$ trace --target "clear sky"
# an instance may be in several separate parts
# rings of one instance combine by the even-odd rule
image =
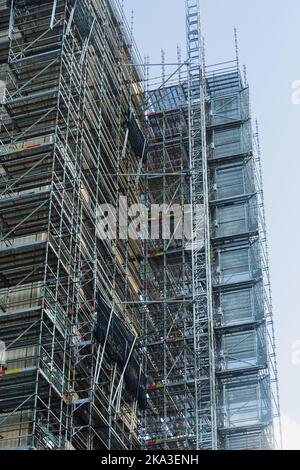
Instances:
[[[299,201],[300,183],[300,160],[299,156],[300,140],[300,105],[292,104],[292,83],[300,78],[300,58],[299,54],[300,34],[300,0],[247,0],[201,0],[203,29],[206,41],[206,56],[208,64],[233,59],[235,55],[233,32],[235,26],[238,31],[241,64],[246,64],[251,91],[253,117],[259,120],[263,158],[264,181],[273,290],[273,298],[280,378],[281,401],[286,448],[300,449],[300,275],[300,251],[298,243],[300,232]],[[130,12],[134,8],[134,34],[142,56],[150,54],[150,62],[160,61],[162,47],[165,51],[167,62],[177,59],[176,49],[178,43],[185,55],[185,0],[124,0],[125,10],[130,18]]]

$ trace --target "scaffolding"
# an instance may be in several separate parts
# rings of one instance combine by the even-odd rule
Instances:
[[[216,315],[215,320],[218,391],[219,397],[219,437],[221,447],[227,449],[271,449],[277,446],[273,428],[273,419],[279,416],[278,390],[273,391],[274,383],[277,383],[277,368],[274,362],[274,346],[273,323],[270,300],[268,263],[265,255],[266,249],[265,224],[262,195],[260,166],[256,164],[259,158],[255,149],[255,136],[253,132],[250,112],[248,84],[243,83],[238,66],[238,61],[207,68],[206,79],[209,96],[208,115],[208,140],[211,187],[210,205],[211,209],[213,268],[213,301]]]
[[[148,85],[148,159],[146,171],[149,204],[159,204],[168,208],[168,218],[164,214],[163,225],[174,218],[171,240],[149,243],[145,275],[146,322],[144,327],[147,351],[145,369],[148,376],[149,405],[144,415],[144,433],[145,447],[151,449],[269,449],[280,447],[274,436],[273,419],[279,417],[278,383],[271,301],[259,149],[257,133],[253,133],[250,113],[248,85],[242,79],[239,68],[239,59],[206,67],[204,44],[201,34],[199,2],[195,0],[186,0],[187,43],[188,61],[166,75],[166,66],[163,59],[161,83],[156,76]],[[177,219],[187,215],[183,208],[188,203],[191,209],[192,240],[186,239],[184,232],[178,242]],[[170,213],[175,202],[182,207],[182,214]]]
[[[162,53],[161,76],[150,76],[150,62],[141,60],[118,0],[1,0],[0,7],[0,338],[6,345],[6,362],[0,365],[0,448],[10,449],[91,450],[271,449],[281,445],[275,442],[273,420],[280,417],[278,383],[258,132],[252,130],[248,86],[240,75],[239,60],[206,66],[198,0],[186,0],[187,59],[184,63],[178,50],[178,62],[171,71]],[[115,233],[98,228],[112,206],[117,213],[142,202],[146,209],[149,237],[134,238],[127,223],[116,222]]]
[[[139,447],[137,428],[137,408],[144,405],[145,385],[141,380],[141,361],[137,339],[140,330],[138,309],[129,302],[138,299],[141,285],[139,274],[139,259],[143,254],[142,245],[132,241],[102,239],[98,233],[97,224],[102,215],[99,206],[106,203],[117,207],[119,195],[126,195],[131,203],[138,203],[141,185],[123,174],[137,172],[142,158],[137,141],[141,76],[135,68],[125,68],[122,64],[140,60],[118,2],[55,0],[47,1],[13,0],[1,3],[1,66],[2,99],[0,129],[0,180],[1,229],[0,252],[1,340],[5,342],[7,353],[6,367],[0,379],[1,414],[0,419],[1,448],[61,449],[130,449]],[[105,337],[98,329],[108,311]],[[114,354],[114,342],[119,344],[118,354]]]

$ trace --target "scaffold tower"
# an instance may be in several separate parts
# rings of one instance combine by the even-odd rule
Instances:
[[[6,347],[6,363],[0,378],[0,448],[47,449],[129,449],[139,447],[137,428],[137,408],[144,407],[145,393],[138,343],[139,331],[139,311],[130,302],[139,298],[141,283],[139,276],[139,259],[143,254],[141,244],[130,241],[104,239],[99,236],[97,224],[102,215],[101,204],[117,206],[120,194],[126,195],[131,203],[139,201],[140,185],[131,177],[122,175],[138,171],[142,155],[139,146],[140,133],[138,124],[141,77],[134,67],[126,68],[121,64],[139,61],[129,30],[118,2],[91,0],[48,0],[44,1],[13,0],[1,3],[1,25],[3,29],[1,54],[0,189],[1,220],[0,259],[0,285],[1,293],[0,336]]]
[[[151,64],[149,58],[141,59],[119,0],[0,0],[0,343],[5,346],[5,354],[0,350],[0,449],[75,450],[229,450],[281,448],[274,430],[274,420],[280,421],[278,378],[258,127],[253,129],[249,100],[249,86],[241,75],[239,60],[206,65],[199,0],[185,0],[187,54],[184,61],[178,47],[178,64],[168,64],[163,50],[161,64]],[[134,236],[132,226],[118,216],[125,213],[138,227],[139,238]],[[135,207],[142,207],[145,220],[137,225]],[[113,224],[102,224],[110,216]]]
[[[148,243],[145,296],[145,337],[147,350],[145,367],[148,377],[148,401],[143,430],[146,437],[146,448],[163,450],[194,449],[264,449],[281,448],[274,432],[274,420],[280,417],[277,372],[264,213],[261,182],[259,147],[250,116],[249,90],[240,73],[239,60],[207,66],[201,28],[199,1],[186,1],[187,61],[168,74],[163,60],[161,82],[155,77],[147,86],[149,132],[148,136],[149,148],[146,172],[149,204],[159,204],[168,211],[159,215],[163,224],[174,218],[171,240]],[[192,228],[192,238],[178,237],[182,218],[188,218]],[[182,207],[183,216],[174,209],[175,203]],[[190,208],[189,218],[184,208],[187,204]]]

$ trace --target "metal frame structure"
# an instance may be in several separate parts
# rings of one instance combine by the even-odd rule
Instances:
[[[273,362],[273,351],[267,349],[269,329],[272,322],[265,287],[264,274],[267,270],[264,254],[265,239],[264,235],[260,181],[256,170],[254,150],[254,139],[250,114],[248,86],[243,83],[237,61],[208,68],[206,74],[208,96],[208,135],[210,177],[212,186],[210,196],[213,264],[213,300],[215,311],[215,324],[216,352],[218,364],[216,371],[218,386],[218,423],[219,445],[226,449],[263,449],[274,448],[273,417],[278,415],[278,394],[272,395],[271,383],[275,369]]]
[[[200,16],[199,0],[187,0],[186,5],[189,97],[189,116],[191,171],[191,191],[193,211],[193,235],[192,248],[193,258],[192,262],[193,305],[195,362],[196,382],[195,386],[196,404],[196,449],[217,449],[217,421],[215,371],[215,349],[212,296],[212,282],[210,236],[210,224],[208,182],[207,140],[206,129],[206,88],[205,55]],[[204,245],[199,244],[198,225],[203,224]],[[202,220],[197,217],[197,207],[203,206],[203,216]]]
[[[182,64],[180,50],[175,70],[170,70],[162,53],[161,77],[150,77],[150,63],[141,61],[118,0],[1,0],[0,5],[0,99],[0,340],[6,342],[7,360],[0,374],[0,448],[21,449],[142,449],[157,450],[204,449],[267,449],[276,447],[272,420],[280,416],[277,373],[258,131],[253,133],[250,112],[248,86],[241,78],[238,60],[206,67],[198,0],[186,0],[187,60]],[[148,230],[158,229],[159,238],[131,239],[129,226],[116,223],[116,236],[104,238],[99,232],[99,221],[105,220],[108,205],[126,213],[125,198],[127,206],[142,203],[148,207]]]
[[[276,440],[272,421],[280,416],[277,372],[264,215],[260,170],[259,148],[251,123],[248,85],[244,83],[240,74],[238,57],[232,62],[206,66],[204,44],[201,34],[199,1],[186,0],[187,46],[188,62],[166,76],[166,67],[163,60],[161,82],[155,85],[149,82],[148,101],[149,142],[148,163],[146,170],[149,203],[163,204],[170,210],[174,203],[191,205],[192,239],[178,242],[173,238],[160,244],[150,242],[146,273],[145,300],[147,304],[145,333],[147,350],[145,367],[149,381],[149,403],[143,427],[147,449],[269,449],[281,446]],[[168,223],[166,216],[161,223]]]
[[[138,171],[142,155],[137,152],[134,132],[129,133],[130,122],[138,116],[140,77],[135,68],[125,68],[121,64],[139,60],[118,3],[103,1],[49,1],[13,0],[1,3],[1,19],[6,18],[7,56],[3,55],[2,75],[4,87],[0,121],[1,207],[1,239],[0,243],[1,283],[1,337],[7,348],[7,364],[0,383],[1,405],[0,428],[2,448],[61,449],[129,449],[138,447],[137,422],[137,386],[126,384],[129,359],[135,352],[136,360],[130,365],[134,375],[140,368],[136,341],[139,331],[139,311],[128,302],[139,299],[141,287],[139,275],[139,259],[143,253],[141,243],[103,240],[99,237],[97,225],[102,215],[101,204],[118,205],[119,195],[127,195],[130,203],[139,202],[140,186],[133,177],[121,175]],[[105,316],[106,309],[111,313],[105,338],[100,333],[95,341],[95,331]],[[110,327],[125,349],[114,355]]]

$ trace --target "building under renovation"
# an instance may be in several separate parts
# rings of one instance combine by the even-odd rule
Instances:
[[[0,449],[89,450],[131,450],[272,449],[280,446],[274,432],[274,420],[279,418],[278,386],[258,133],[251,120],[247,80],[240,73],[238,60],[210,66],[205,65],[198,0],[186,0],[187,58],[170,73],[163,59],[159,78],[152,76],[150,62],[140,57],[118,0],[0,0],[0,339],[2,346],[0,370]],[[119,209],[125,199],[130,207],[142,203],[147,209],[147,225],[159,224],[161,233],[170,221],[169,236],[131,238],[128,227],[118,224],[115,238],[98,234],[103,203]],[[187,238],[182,220],[189,221],[192,235]],[[154,212],[156,206],[166,208],[166,213]],[[170,210],[175,204],[181,211]]]

